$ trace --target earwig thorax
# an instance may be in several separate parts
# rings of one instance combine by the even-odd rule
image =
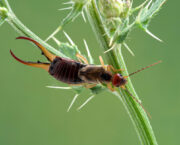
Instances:
[[[105,70],[102,66],[90,65],[86,65],[86,66],[82,68],[79,72],[79,77],[83,80],[88,83],[92,83],[96,84],[101,83],[107,83],[111,82],[112,78],[112,73],[108,71]]]
[[[108,72],[103,72],[100,76],[102,80],[106,82],[110,82],[112,79],[112,74],[111,74]]]

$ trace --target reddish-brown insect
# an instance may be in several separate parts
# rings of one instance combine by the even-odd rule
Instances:
[[[116,73],[121,70],[118,70],[114,68],[110,65],[104,65],[104,63],[101,57],[100,58],[101,65],[89,65],[87,60],[82,56],[78,54],[77,55],[77,59],[78,57],[79,61],[77,61],[70,59],[60,57],[52,54],[40,44],[34,40],[30,38],[26,37],[18,37],[15,39],[23,39],[28,40],[32,42],[38,46],[41,50],[43,55],[50,61],[50,63],[46,63],[38,61],[37,63],[34,62],[24,61],[15,56],[13,52],[10,50],[11,55],[18,61],[23,64],[44,69],[49,72],[49,74],[58,80],[68,84],[76,85],[75,84],[81,85],[85,85],[85,83],[87,87],[93,87],[99,83],[106,84],[107,84],[108,88],[112,90],[112,86],[117,87],[125,88],[125,84],[127,83],[126,76],[123,77],[120,73]],[[158,63],[160,62],[158,62],[151,65],[141,69],[135,72],[130,74],[129,76],[132,75]],[[83,64],[81,60],[85,62]]]
[[[89,65],[86,59],[82,56],[78,54],[77,55],[77,56],[80,61],[77,61],[70,59],[59,57],[52,54],[48,51],[40,44],[34,40],[30,38],[24,37],[19,37],[16,39],[25,39],[30,41],[37,45],[41,50],[43,55],[51,62],[49,63],[45,63],[38,61],[37,63],[24,61],[15,56],[13,52],[10,50],[11,55],[18,61],[23,64],[44,69],[49,72],[50,76],[51,75],[58,80],[68,84],[73,84],[71,85],[77,84],[82,85],[86,84],[87,87],[93,87],[97,84],[99,83],[108,84],[112,83],[112,85],[117,87],[122,86],[124,86],[126,82],[126,79],[119,74],[115,74],[115,76],[110,70],[110,66],[105,66],[102,59],[100,60],[103,64],[102,66],[94,65]],[[82,59],[86,64],[80,63]]]
[[[133,97],[134,100],[142,106],[144,110],[145,110],[141,103],[125,88],[125,84],[127,83],[127,80],[126,80],[128,76],[123,76],[119,73],[118,73],[120,70],[114,68],[110,65],[104,65],[104,63],[101,57],[100,58],[101,65],[92,65],[88,64],[88,62],[84,57],[79,54],[76,55],[79,61],[77,61],[70,59],[60,57],[52,54],[48,51],[40,44],[34,40],[30,38],[26,37],[17,37],[17,39],[23,39],[28,40],[32,42],[38,46],[41,50],[43,55],[50,61],[50,63],[46,63],[38,61],[37,63],[34,62],[24,61],[15,56],[13,52],[10,50],[11,55],[18,61],[23,64],[44,69],[49,72],[49,74],[58,80],[68,84],[75,85],[82,85],[88,88],[91,88],[95,86],[100,83],[102,84],[106,84],[108,88],[112,91],[114,91],[115,87],[120,87],[127,90],[129,94]],[[155,63],[130,74],[128,75],[130,76],[145,69],[157,64],[161,62],[160,61],[156,63]],[[84,63],[81,62],[83,61]]]

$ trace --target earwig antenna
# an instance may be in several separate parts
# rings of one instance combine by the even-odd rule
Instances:
[[[133,75],[144,70],[153,66],[162,62],[163,61],[159,61],[155,63],[140,69],[134,72],[129,74],[129,76]]]
[[[146,113],[150,119],[152,118],[149,112],[145,110],[145,109],[141,102],[135,97],[126,89],[125,89],[136,102],[141,106],[144,111],[145,113],[146,111]]]

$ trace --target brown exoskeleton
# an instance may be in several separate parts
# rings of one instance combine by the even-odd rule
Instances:
[[[28,40],[32,42],[38,46],[41,50],[43,55],[51,62],[49,63],[45,63],[38,61],[37,63],[24,61],[15,56],[13,52],[10,50],[11,55],[18,61],[23,64],[44,69],[49,72],[50,76],[51,75],[58,80],[68,84],[75,85],[84,85],[89,88],[96,86],[99,83],[107,84],[108,88],[112,90],[113,90],[111,84],[116,87],[122,87],[127,83],[126,78],[119,74],[113,74],[111,70],[111,69],[116,70],[111,66],[109,65],[105,66],[101,56],[100,59],[102,65],[89,65],[86,59],[82,56],[78,54],[77,55],[77,59],[78,57],[79,61],[77,61],[70,59],[59,57],[52,54],[48,51],[40,44],[34,40],[30,38],[26,37],[17,37],[17,39],[23,39]],[[82,59],[84,63],[81,62]]]
[[[49,74],[58,80],[68,84],[75,85],[82,85],[88,88],[91,88],[95,86],[100,83],[102,84],[106,84],[108,88],[112,91],[114,91],[115,87],[120,87],[124,89],[125,89],[125,85],[127,82],[126,78],[129,76],[123,76],[119,73],[120,69],[119,70],[114,68],[110,65],[104,65],[104,63],[101,56],[100,59],[101,65],[89,65],[87,60],[82,56],[79,54],[77,54],[77,59],[78,57],[79,61],[76,61],[71,59],[59,57],[52,54],[45,48],[40,44],[34,40],[30,38],[26,37],[17,37],[17,39],[23,39],[28,40],[32,42],[38,46],[41,50],[43,55],[51,62],[49,63],[45,63],[38,61],[37,63],[24,61],[16,57],[10,49],[10,51],[11,55],[18,61],[23,64],[44,69],[49,72]],[[155,63],[130,74],[128,75],[130,76],[134,74],[152,66],[159,63],[160,61],[156,63]],[[143,107],[139,101],[134,97],[130,94],[136,102],[137,102]],[[126,90],[130,93],[127,89]],[[81,62],[83,61],[84,63]]]
[[[104,63],[101,56],[100,59],[101,65],[89,65],[87,60],[82,56],[79,54],[77,54],[77,59],[78,57],[79,61],[76,61],[71,59],[59,57],[52,54],[40,44],[34,40],[30,38],[26,37],[18,37],[15,39],[23,39],[28,40],[32,42],[38,46],[41,50],[43,55],[51,62],[49,63],[45,63],[38,61],[37,63],[35,62],[30,62],[24,61],[16,57],[10,49],[10,51],[11,55],[18,61],[23,64],[44,69],[49,72],[50,76],[51,75],[58,80],[68,84],[77,84],[79,85],[90,84],[90,86],[94,86],[99,83],[107,84],[108,88],[112,90],[112,86],[114,87],[118,87],[125,88],[125,84],[128,83],[126,79],[128,76],[123,76],[119,73],[120,69],[119,70],[114,68],[110,65],[104,65]],[[152,66],[159,63],[160,61],[156,63],[155,63],[130,74],[129,77],[130,76],[134,74]],[[84,63],[81,62],[82,59]]]

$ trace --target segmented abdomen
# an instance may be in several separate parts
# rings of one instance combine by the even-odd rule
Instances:
[[[81,63],[68,59],[64,58],[56,57],[52,62],[49,68],[49,73],[58,80],[64,82],[64,83],[73,84],[80,84],[84,82],[84,81],[79,78],[78,73],[81,68],[85,66],[84,64],[79,64]]]

